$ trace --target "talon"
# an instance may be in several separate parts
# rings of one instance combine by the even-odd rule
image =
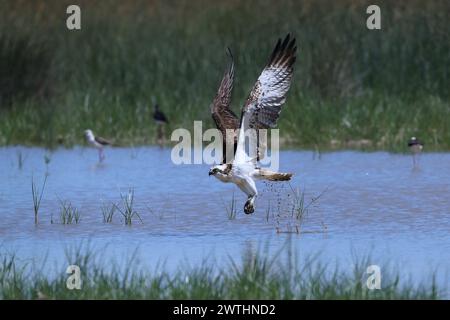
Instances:
[[[250,199],[246,201],[244,208],[244,213],[246,214],[250,214],[254,213],[255,209],[253,203],[252,204],[252,199]]]
[[[250,214],[254,213],[254,208],[250,206],[245,206],[244,209],[244,213],[246,214]]]

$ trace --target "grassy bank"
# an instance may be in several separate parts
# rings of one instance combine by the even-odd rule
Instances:
[[[291,31],[299,42],[299,55],[293,85],[279,125],[284,143],[309,148],[373,148],[401,150],[411,135],[421,136],[429,150],[449,150],[450,82],[450,5],[448,1],[379,1],[382,12],[382,30],[370,31],[365,27],[369,2],[351,0],[329,1],[244,1],[235,0],[220,4],[207,1],[181,1],[174,3],[159,1],[78,1],[82,11],[82,30],[69,32],[65,26],[65,10],[70,1],[10,1],[0,3],[0,145],[17,144],[31,144],[52,147],[59,143],[69,146],[83,142],[83,130],[89,127],[123,145],[152,143],[155,131],[151,119],[151,106],[156,100],[171,120],[167,132],[179,127],[191,128],[194,120],[206,120],[205,126],[213,127],[208,108],[217,88],[226,62],[225,47],[230,45],[236,58],[237,75],[234,96],[234,111],[238,111],[266,60],[277,38]]]
[[[236,262],[231,258],[220,265],[216,262],[206,261],[196,266],[181,265],[176,272],[166,272],[163,266],[155,271],[151,271],[141,266],[135,256],[121,265],[113,261],[105,264],[105,259],[91,251],[67,250],[67,265],[76,265],[80,267],[82,284],[80,290],[67,290],[66,283],[68,276],[65,272],[67,267],[58,268],[54,273],[50,272],[46,268],[20,262],[13,255],[0,254],[0,299],[440,299],[444,291],[436,285],[432,276],[429,283],[420,285],[410,283],[392,268],[381,267],[382,279],[380,290],[368,290],[366,284],[367,279],[366,268],[371,264],[369,259],[363,259],[346,268],[338,267],[332,268],[321,263],[316,259],[299,259],[286,247],[286,250],[270,258],[264,250],[256,252],[245,252],[241,261]]]

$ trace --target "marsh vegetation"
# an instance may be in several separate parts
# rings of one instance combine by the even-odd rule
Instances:
[[[382,30],[370,31],[366,29],[366,1],[347,0],[331,1],[279,1],[275,3],[259,1],[230,1],[212,4],[202,1],[179,1],[175,4],[162,1],[122,1],[102,2],[78,1],[83,13],[81,31],[68,31],[63,21],[67,2],[54,0],[41,2],[11,0],[0,3],[0,145],[35,144],[48,146],[81,144],[83,130],[91,127],[124,145],[152,144],[154,140],[151,103],[157,101],[170,120],[169,130],[180,127],[191,128],[194,120],[201,120],[213,127],[208,107],[215,93],[226,63],[225,48],[229,45],[235,53],[237,74],[234,96],[235,112],[243,102],[262,68],[276,39],[291,31],[296,36],[299,46],[294,82],[279,124],[281,137],[284,143],[318,150],[340,148],[406,150],[405,142],[411,135],[420,135],[429,150],[450,150],[450,133],[448,129],[450,73],[450,36],[449,1],[379,2],[382,12]]]
[[[413,284],[407,280],[407,276],[391,266],[383,267],[382,287],[378,290],[369,290],[366,284],[367,278],[366,268],[369,264],[369,257],[356,259],[352,265],[345,267],[322,264],[314,257],[298,258],[286,244],[280,252],[270,255],[262,248],[254,252],[243,252],[241,259],[229,258],[228,262],[221,265],[207,259],[201,264],[192,266],[180,265],[177,271],[171,272],[166,271],[163,264],[153,270],[141,265],[133,254],[124,264],[113,260],[106,262],[99,253],[94,250],[79,247],[66,250],[67,265],[79,265],[81,273],[81,290],[68,290],[66,284],[68,276],[65,272],[65,267],[58,267],[50,274],[45,264],[39,265],[23,262],[13,254],[0,253],[0,299],[440,299],[445,293],[445,288],[441,288],[436,285],[433,274],[429,274],[429,281],[423,284]]]

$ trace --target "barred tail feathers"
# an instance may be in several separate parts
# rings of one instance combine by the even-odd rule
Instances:
[[[258,178],[270,181],[289,181],[293,175],[292,173],[281,173],[275,172],[265,169],[258,169],[258,174],[255,176]]]

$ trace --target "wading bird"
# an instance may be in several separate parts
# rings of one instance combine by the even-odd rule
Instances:
[[[167,118],[164,113],[160,110],[158,104],[155,104],[154,107],[153,118],[156,123],[156,142],[161,146],[163,145],[165,141],[164,132],[164,127],[168,122]]]
[[[255,180],[286,181],[291,179],[292,173],[279,173],[258,167],[258,160],[263,156],[260,149],[258,130],[274,128],[276,124],[290,86],[293,74],[293,66],[296,59],[296,53],[295,38],[291,40],[289,33],[284,40],[279,39],[265,67],[249,95],[242,109],[240,121],[230,108],[231,96],[234,77],[234,67],[233,56],[228,48],[228,52],[231,61],[224,75],[211,107],[212,117],[218,129],[222,132],[223,142],[223,163],[210,168],[209,174],[214,176],[222,182],[231,182],[237,185],[248,197],[244,207],[244,212],[249,215],[255,211],[255,200],[258,194]],[[246,152],[246,136],[245,132],[250,129],[256,130],[257,135],[250,135],[249,153]],[[229,157],[225,153],[227,143],[234,146],[234,159],[228,161]]]
[[[94,135],[92,131],[93,130],[88,129],[84,131],[87,142],[89,143],[89,144],[97,149],[99,153],[99,162],[102,162],[105,158],[104,152],[103,150],[105,146],[111,145],[111,142],[101,137],[95,136]]]
[[[408,142],[408,146],[411,151],[413,155],[413,162],[414,168],[416,165],[416,161],[417,163],[416,156],[418,156],[421,152],[422,150],[424,145],[423,144],[420,140],[415,137],[411,137],[411,138]]]

